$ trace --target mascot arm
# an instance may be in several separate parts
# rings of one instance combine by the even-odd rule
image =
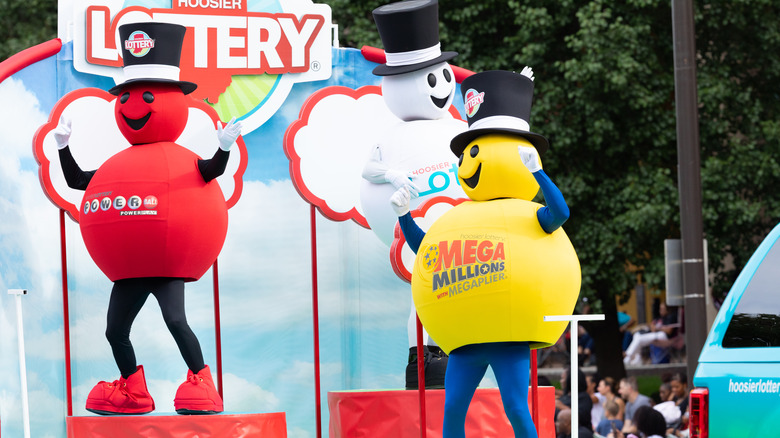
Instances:
[[[202,159],[198,160],[198,168],[205,182],[208,182],[218,177],[224,173],[229,159],[229,151],[218,148],[214,155],[211,159],[207,160]]]
[[[426,234],[415,222],[410,213],[407,213],[399,218],[399,224],[406,240],[409,246],[413,251],[416,254],[422,241]]]
[[[532,174],[542,190],[547,206],[540,208],[537,212],[538,221],[545,232],[551,233],[563,225],[569,217],[569,209],[562,194],[558,188],[551,180],[544,171],[540,169]]]
[[[58,151],[61,165],[66,182],[70,188],[78,190],[86,190],[87,187],[95,171],[83,171],[77,164],[70,151],[68,146],[66,146]]]
[[[361,176],[368,181],[377,184],[390,183],[397,189],[404,187],[408,189],[413,199],[419,196],[420,189],[416,184],[412,182],[412,173],[390,168],[383,160],[380,146],[376,145],[373,150],[370,159],[365,165]]]
[[[379,146],[375,146],[372,150],[369,160],[365,165],[361,176],[368,181],[377,184],[386,183],[385,175],[390,168],[384,163],[382,161],[381,151]]]

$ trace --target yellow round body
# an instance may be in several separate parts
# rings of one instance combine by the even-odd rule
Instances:
[[[514,341],[529,342],[532,348],[546,347],[556,342],[567,326],[567,322],[544,322],[544,315],[571,315],[578,299],[581,281],[580,265],[575,250],[562,228],[548,235],[539,224],[535,213],[542,205],[518,199],[464,202],[448,211],[431,226],[421,244],[416,258],[412,280],[413,299],[423,326],[446,353],[468,344]]]

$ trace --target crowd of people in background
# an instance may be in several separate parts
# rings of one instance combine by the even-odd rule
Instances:
[[[612,377],[602,377],[595,373],[585,376],[581,370],[576,370],[579,374],[579,387],[577,391],[578,409],[578,435],[582,438],[670,438],[687,437],[688,415],[688,388],[686,375],[681,373],[662,376],[662,382],[657,390],[652,395],[641,394],[635,377],[627,377],[620,380],[617,385]],[[572,393],[569,375],[570,370],[566,369],[561,377],[561,388],[556,397],[555,424],[557,438],[568,438],[572,435],[571,412]]]
[[[569,381],[570,369],[566,369],[561,377],[560,388],[556,396],[555,423],[557,438],[570,438],[573,427],[577,426],[579,438],[675,438],[688,436],[688,388],[686,374],[667,374],[662,376],[662,384],[651,394],[640,393],[636,378],[628,377],[618,380],[608,376],[601,377],[597,373],[586,375],[578,368],[578,425],[571,425],[571,407],[572,391]],[[627,368],[641,365],[667,363],[673,355],[682,350],[683,330],[679,308],[669,307],[657,297],[652,304],[653,320],[646,324],[637,324],[633,318],[624,312],[618,312],[618,325],[621,333],[624,364]],[[581,324],[578,328],[578,362],[580,367],[594,365],[596,361],[593,352],[593,340]],[[592,313],[587,299],[583,299],[580,310],[582,314]],[[561,346],[569,343],[566,338],[572,335],[567,331],[562,338]]]
[[[669,307],[658,298],[653,300],[652,309],[653,320],[648,323],[637,323],[629,314],[619,311],[617,313],[618,324],[622,339],[622,348],[624,355],[624,365],[629,366],[648,364],[670,363],[673,354],[683,349],[684,340],[679,307]],[[595,365],[596,361],[593,352],[594,340],[583,326],[578,325],[578,353],[580,366]],[[582,315],[591,313],[591,307],[587,300],[583,299],[581,310]],[[562,338],[561,346],[565,349],[570,335],[568,329]]]

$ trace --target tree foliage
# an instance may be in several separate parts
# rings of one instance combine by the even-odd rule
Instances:
[[[565,228],[579,254],[583,275],[582,295],[590,298],[596,311],[607,313],[607,330],[597,330],[602,344],[619,345],[614,301],[624,299],[639,281],[653,290],[664,289],[664,238],[680,238],[672,20],[669,0],[628,0],[621,2],[605,0],[440,0],[440,35],[443,49],[460,52],[452,63],[476,71],[494,69],[519,70],[525,65],[533,66],[536,77],[531,129],[550,137],[551,149],[542,160],[550,176],[559,185],[573,213]],[[762,239],[780,218],[780,197],[775,193],[780,179],[777,156],[780,151],[780,80],[780,58],[773,55],[780,49],[780,6],[771,0],[712,0],[696,2],[695,17],[703,205],[703,230],[707,241],[712,292],[717,299],[724,297],[737,274]],[[355,29],[370,22],[366,13],[384,2],[331,0],[335,20],[341,24],[342,42],[355,47],[378,44],[374,29]],[[619,351],[611,347],[603,355],[619,361]]]
[[[57,34],[57,0],[0,0],[0,39],[3,43],[0,47],[0,60],[4,60],[12,55],[37,44],[56,38]]]

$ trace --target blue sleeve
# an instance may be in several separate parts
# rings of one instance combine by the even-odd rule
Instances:
[[[399,223],[407,243],[412,250],[416,254],[425,235],[425,233],[414,221],[411,215],[408,211],[404,216],[399,217]]]
[[[563,225],[569,217],[569,209],[559,189],[550,179],[543,170],[537,170],[533,175],[540,187],[544,196],[547,206],[540,208],[537,212],[537,218],[543,230],[550,234]]]

